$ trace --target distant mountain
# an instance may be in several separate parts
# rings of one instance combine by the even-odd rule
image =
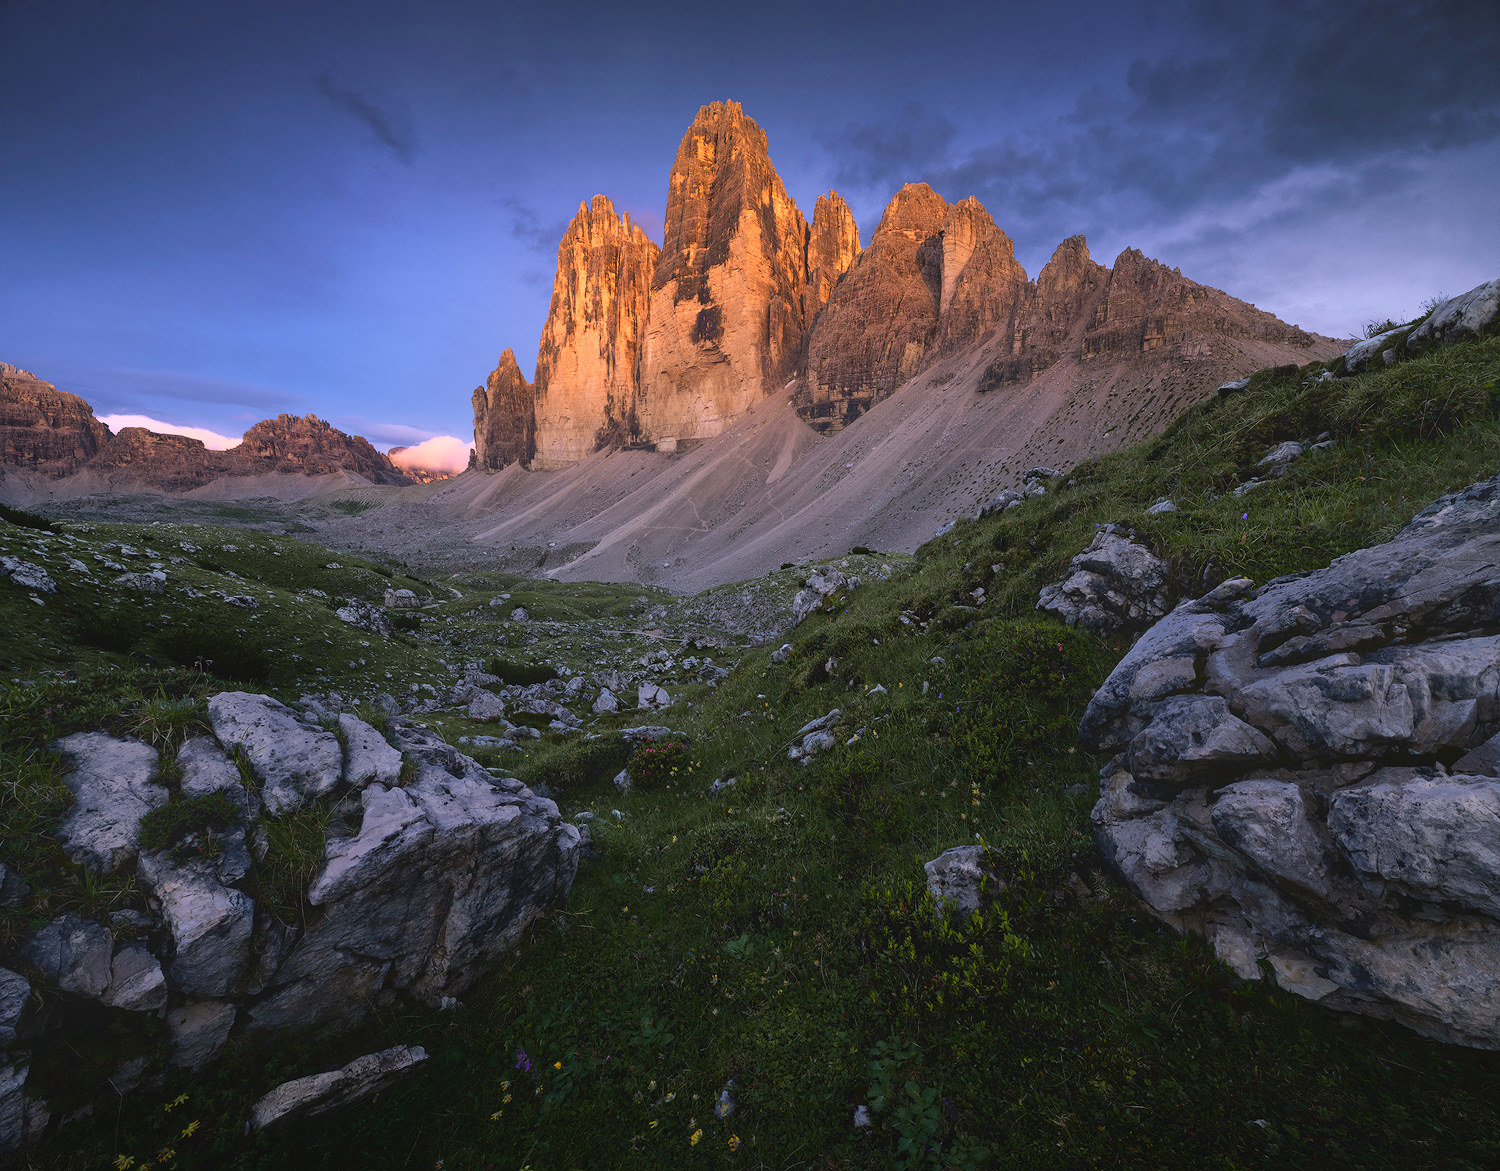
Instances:
[[[683,139],[669,177],[663,246],[659,249],[602,195],[581,206],[563,238],[534,381],[528,383],[510,351],[474,398],[477,466],[494,471],[513,463],[539,469],[560,468],[601,449],[637,447],[675,453],[719,434],[775,391],[790,391],[800,417],[818,432],[837,431],[938,363],[983,351],[986,367],[972,388],[977,394],[1026,384],[1062,364],[1086,382],[1132,380],[1143,395],[1166,380],[1195,383],[1199,392],[1275,359],[1299,364],[1338,353],[1341,344],[1291,325],[1127,248],[1109,269],[1094,262],[1081,235],[1065,240],[1033,282],[1015,259],[1013,243],[976,199],[950,204],[924,182],[897,191],[864,251],[853,216],[835,191],[819,198],[810,225],[787,193],[770,159],[766,134],[735,102],[701,107]]]
[[[83,477],[102,489],[178,492],[200,488],[222,477],[243,477],[274,473],[314,476],[345,473],[379,484],[409,484],[414,480],[361,437],[348,436],[312,414],[300,418],[286,413],[253,425],[236,448],[213,452],[197,439],[128,426],[115,435],[95,417],[89,403],[11,364],[0,363],[0,474],[8,467],[49,478]]]

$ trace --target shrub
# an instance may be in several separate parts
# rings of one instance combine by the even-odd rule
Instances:
[[[145,630],[143,617],[135,607],[127,605],[118,605],[89,613],[76,623],[75,634],[79,641],[95,648],[120,654],[128,654],[143,637]]]
[[[528,778],[533,783],[541,783],[560,793],[611,780],[631,758],[630,744],[618,735],[607,735],[591,739],[580,739],[562,744],[544,758]]]
[[[864,831],[862,836],[883,841],[890,841],[898,838],[910,819],[910,810],[897,789],[888,782],[890,766],[858,750],[837,752],[826,758],[821,784],[818,791],[819,803],[827,814],[849,826],[857,825]]]
[[[1008,987],[1012,970],[1031,955],[1028,943],[1013,931],[1007,911],[997,908],[982,908],[962,917],[939,906],[926,888],[909,880],[898,888],[867,891],[863,927],[879,960],[872,975],[871,1000],[919,1027],[976,1017],[995,1004]]]
[[[410,633],[419,630],[422,624],[422,619],[420,615],[411,611],[405,611],[391,615],[390,618],[393,628],[399,631]]]
[[[687,746],[683,742],[665,739],[641,745],[630,758],[628,766],[632,783],[643,789],[664,787],[680,776],[685,776],[694,766],[690,760]]]
[[[166,655],[185,667],[194,668],[227,680],[258,682],[270,677],[273,664],[265,644],[250,636],[201,620],[165,633],[158,640],[159,646]]]
[[[961,647],[955,657],[960,678],[950,719],[953,742],[968,779],[988,783],[1003,782],[1031,769],[1040,754],[1064,751],[1076,743],[1076,727],[1094,683],[1102,675],[1101,648],[1091,636],[1051,620],[1031,617],[994,622],[977,638]]]
[[[175,800],[145,815],[141,822],[141,848],[148,852],[174,848],[194,834],[208,834],[225,830],[238,819],[239,811],[234,802],[221,791],[204,796]]]
[[[49,532],[54,531],[52,522],[41,516],[27,511],[0,504],[0,519],[15,525]]]
[[[497,656],[490,660],[486,668],[488,673],[497,676],[506,684],[526,686],[546,682],[557,677],[556,669],[544,664],[523,664]]]

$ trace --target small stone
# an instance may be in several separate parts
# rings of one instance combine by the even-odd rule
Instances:
[[[166,1020],[174,1045],[170,1063],[193,1070],[203,1069],[216,1058],[226,1042],[238,1012],[233,1004],[210,1001],[189,1001],[168,1011]]]
[[[98,999],[109,985],[113,942],[109,929],[98,922],[84,919],[75,912],[67,912],[45,925],[24,949],[26,958],[44,981],[64,991]]]
[[[399,1046],[357,1058],[338,1070],[297,1079],[282,1084],[254,1103],[246,1129],[247,1134],[290,1119],[314,1117],[339,1107],[363,1100],[400,1081],[428,1058],[425,1050],[418,1046]]]
[[[786,643],[773,652],[771,656],[771,661],[778,664],[785,663],[790,657],[793,651],[792,644]]]

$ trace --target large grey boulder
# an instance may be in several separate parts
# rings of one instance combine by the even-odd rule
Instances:
[[[793,602],[793,626],[798,625],[821,606],[828,597],[848,586],[848,581],[836,567],[826,566],[813,572],[805,581],[805,588],[796,595]]]
[[[213,859],[194,859],[178,864],[166,853],[142,855],[137,874],[151,901],[155,904],[169,932],[171,957],[166,972],[174,989],[186,994],[206,998],[227,998],[249,965],[254,915],[253,901],[243,891],[222,884]]]
[[[992,894],[999,889],[998,881],[988,863],[986,847],[977,844],[951,848],[924,864],[926,888],[940,907],[950,907],[965,915],[982,907],[982,896],[987,888]]]
[[[157,1011],[166,1007],[168,1002],[168,989],[160,962],[144,945],[128,944],[117,949],[111,964],[109,984],[100,998],[105,1004],[128,1011]]]
[[[1141,630],[1167,613],[1171,605],[1172,589],[1168,564],[1150,550],[1112,525],[1098,531],[1088,548],[1072,560],[1068,575],[1060,582],[1041,590],[1036,608],[1056,615],[1066,623],[1100,634]]]
[[[56,585],[44,567],[9,556],[0,557],[0,571],[16,585],[22,588],[50,594],[56,593]]]
[[[385,610],[361,599],[347,598],[344,605],[334,611],[335,617],[352,627],[389,638],[394,636],[394,627]]]
[[[178,750],[176,758],[181,774],[180,790],[184,798],[198,798],[221,793],[236,805],[243,817],[253,816],[257,812],[258,804],[243,782],[237,767],[210,736],[198,736],[186,740]]]
[[[357,1058],[340,1069],[283,1083],[255,1103],[246,1127],[247,1134],[290,1119],[313,1117],[342,1106],[366,1099],[400,1081],[428,1058],[425,1050],[418,1046],[398,1046],[391,1049]]]
[[[96,921],[84,919],[75,912],[67,912],[43,926],[24,949],[24,956],[45,982],[67,992],[98,999],[110,983],[113,940],[109,929]]]
[[[111,874],[134,858],[139,848],[141,818],[165,804],[170,796],[166,786],[157,782],[158,753],[141,741],[117,738],[101,732],[77,733],[56,742],[53,747],[63,755],[66,782],[75,803],[63,818],[57,835],[67,856],[94,875]]]
[[[491,692],[480,689],[472,693],[472,697],[468,705],[468,715],[470,719],[478,721],[491,721],[503,718],[507,712],[503,698]]]
[[[23,975],[0,967],[0,1048],[8,1047],[15,1041],[22,1016],[29,1002],[31,990],[30,982]]]
[[[171,1064],[193,1070],[203,1069],[217,1057],[227,1042],[237,1016],[237,1009],[233,1004],[219,1001],[190,1000],[167,1011],[166,1019],[173,1046]]]
[[[356,789],[371,783],[390,785],[398,783],[403,763],[401,755],[376,728],[352,715],[345,713],[338,716],[339,727],[345,738],[344,781]]]
[[[1360,373],[1377,365],[1383,361],[1382,355],[1393,348],[1399,341],[1404,331],[1400,329],[1392,329],[1362,340],[1349,348],[1343,355],[1345,372],[1350,375]]]
[[[242,751],[262,786],[261,797],[269,814],[275,816],[301,808],[307,801],[329,794],[339,785],[343,775],[343,754],[336,735],[302,721],[292,709],[268,696],[242,692],[224,692],[212,697],[208,706],[210,723],[216,736],[225,749]]]
[[[379,997],[400,990],[432,1005],[466,990],[485,967],[514,946],[525,927],[566,893],[576,872],[581,842],[578,828],[561,820],[556,805],[512,780],[498,779],[428,731],[412,725],[393,724],[392,736],[403,753],[417,764],[417,776],[402,789],[371,785],[362,792],[363,818],[357,834],[328,841],[324,864],[307,897],[321,912],[268,981],[267,993],[250,1010],[252,1029],[276,1028],[304,1021],[341,1022],[359,1019]]]
[[[1282,987],[1330,1006],[1395,1019],[1431,1037],[1500,1049],[1500,481],[1498,477],[1433,503],[1389,542],[1342,556],[1324,569],[1254,587],[1240,579],[1176,608],[1141,637],[1091,699],[1079,729],[1083,747],[1112,754],[1093,815],[1097,843],[1106,858],[1157,915],[1178,927],[1204,932],[1229,967],[1253,980],[1267,963]]]
[[[1450,299],[1435,308],[1409,335],[1406,342],[1407,350],[1416,353],[1482,333],[1500,321],[1500,277]]]

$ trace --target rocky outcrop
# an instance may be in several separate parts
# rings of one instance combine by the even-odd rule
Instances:
[[[627,216],[618,216],[607,197],[597,194],[589,205],[582,205],[560,243],[551,304],[539,347],[535,383],[535,459],[539,467],[574,462],[604,445],[622,445],[637,439],[636,394],[639,358],[649,310],[653,280],[660,250]]]
[[[854,264],[861,252],[858,228],[851,211],[838,192],[832,191],[817,198],[807,244],[807,275],[804,310],[804,318],[810,330],[817,315],[826,304],[839,280]]]
[[[236,447],[221,451],[208,450],[201,441],[177,434],[161,434],[130,426],[113,435],[97,418],[87,402],[8,364],[0,363],[0,468],[13,467],[60,478],[86,469],[134,487],[169,492],[190,491],[221,477],[281,473],[312,475],[352,473],[379,484],[406,484],[412,480],[362,437],[348,436],[312,414],[302,417],[286,414],[255,424]]]
[[[732,101],[703,106],[683,139],[670,175],[663,246],[653,279],[646,334],[642,352],[638,412],[642,434],[662,448],[712,436],[790,378],[803,348],[807,224],[771,164],[765,132]]]
[[[568,892],[583,839],[550,802],[511,778],[497,777],[419,726],[392,721],[388,739],[346,712],[338,719],[339,735],[307,723],[268,696],[222,692],[208,704],[213,735],[190,738],[171,761],[180,789],[169,794],[155,748],[102,733],[75,734],[58,743],[77,803],[63,826],[68,848],[93,872],[132,875],[145,907],[117,910],[107,923],[68,911],[17,942],[0,970],[0,1152],[30,1140],[45,1122],[44,1105],[26,1097],[26,1064],[50,1045],[67,1045],[71,1030],[140,1014],[164,1016],[172,1064],[199,1070],[213,1061],[236,1029],[265,1033],[292,1028],[326,1029],[358,1022],[373,1006],[406,996],[433,1006],[463,993],[496,958],[516,945],[526,926]],[[293,861],[282,856],[274,873],[257,870],[271,831],[257,816],[263,801],[266,817],[286,817],[318,801],[329,827],[320,860],[293,890],[269,896]],[[133,1059],[143,1071],[150,1054],[144,1050]]]
[[[798,408],[805,418],[824,429],[835,429],[857,418],[878,398],[888,394],[922,367],[936,330],[942,289],[943,227],[950,209],[946,201],[925,183],[907,184],[890,202],[869,244],[830,298],[808,340],[806,373],[798,393]]]
[[[1425,1034],[1463,1044],[1500,1047],[1500,478],[1435,502],[1390,542],[1343,556],[1322,570],[1272,582],[1260,589],[1239,578],[1179,607],[1143,635],[1097,692],[1084,715],[1079,734],[1084,748],[1113,754],[1093,816],[1098,844],[1106,857],[1157,915],[1176,926],[1205,933],[1222,959],[1245,978],[1257,978],[1265,962],[1283,987],[1330,1006],[1398,1020]]]
[[[472,397],[474,415],[475,465],[484,469],[497,470],[511,464],[529,465],[536,449],[535,387],[525,379],[512,351],[508,348],[502,352],[496,368],[488,377],[486,385],[475,390]]]
[[[1056,363],[1062,355],[1082,344],[1078,332],[1085,320],[1092,317],[1108,283],[1109,271],[1091,260],[1084,237],[1078,235],[1064,240],[1038,275],[1035,285],[1024,290],[1015,311],[1013,327],[1000,355],[985,372],[984,389],[1027,381]]]
[[[987,344],[994,336],[1007,336],[1013,331],[1016,314],[1029,285],[1025,271],[1015,259],[1013,241],[999,229],[978,201],[969,197],[951,208],[944,227],[943,280],[936,352],[944,355],[974,344]]]
[[[282,472],[316,475],[350,472],[378,484],[406,484],[411,479],[362,437],[347,435],[312,414],[300,417],[282,413],[275,418],[258,422],[244,434],[241,444],[224,453],[231,461],[230,475]]]
[[[95,418],[90,404],[78,396],[57,389],[54,385],[8,363],[0,362],[0,467],[20,468],[55,477],[70,474],[91,460],[110,437],[109,429]]]
[[[1054,614],[1071,626],[1078,626],[1100,635],[1139,631],[1164,616],[1170,608],[1174,592],[1168,564],[1134,538],[1134,534],[1114,524],[1099,530],[1088,548],[1072,560],[1067,578],[1040,591],[1036,609]]]

